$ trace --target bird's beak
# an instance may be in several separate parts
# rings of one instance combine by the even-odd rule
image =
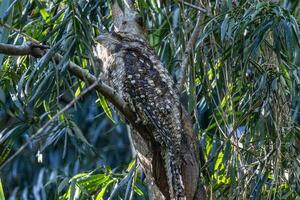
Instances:
[[[96,41],[100,43],[107,40],[108,39],[106,35],[102,34],[104,35],[99,35],[96,39]]]
[[[103,34],[99,35],[96,39],[96,41],[100,43],[100,44],[105,42],[109,42],[118,43],[120,42],[109,34]]]

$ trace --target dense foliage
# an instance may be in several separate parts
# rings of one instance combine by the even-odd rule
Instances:
[[[300,85],[300,35],[299,24],[300,18],[298,1],[270,1],[248,0],[211,1],[208,5],[198,5],[196,1],[181,1],[137,0],[136,5],[148,36],[148,40],[176,81],[177,80],[186,45],[196,23],[198,10],[203,7],[207,12],[202,14],[202,34],[197,40],[190,61],[189,76],[183,96],[186,108],[193,118],[195,132],[197,133],[201,152],[203,181],[209,196],[219,199],[297,199],[300,194],[300,136],[299,131]],[[0,200],[3,188],[6,199],[93,199],[147,199],[147,191],[139,165],[135,160],[130,144],[126,127],[113,111],[102,95],[92,91],[82,97],[80,95],[88,86],[67,71],[67,66],[71,60],[95,75],[100,74],[100,68],[93,57],[93,39],[102,32],[112,30],[111,5],[109,1],[61,0],[0,0],[0,43],[21,44],[34,39],[50,46],[47,52],[40,60],[27,56],[17,57],[0,55],[0,165],[2,184],[0,188]],[[53,63],[53,55],[57,52],[64,56],[59,64]],[[70,103],[76,98],[75,104],[65,112],[59,112]]]

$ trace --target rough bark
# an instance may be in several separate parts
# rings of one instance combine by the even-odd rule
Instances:
[[[146,175],[150,192],[149,199],[170,199],[168,189],[167,179],[162,156],[161,158],[160,148],[153,138],[145,138],[141,132],[137,131],[132,131],[132,137],[137,154]],[[182,108],[183,112],[182,119],[184,126],[184,131],[183,142],[181,147],[183,156],[182,173],[185,189],[186,196],[187,200],[200,199],[205,199],[205,191],[200,181],[200,166],[196,142],[197,140],[193,130],[191,120],[183,107]],[[136,21],[137,14],[133,7],[133,2],[129,0],[121,6],[124,8],[122,10],[116,1],[113,5],[113,18],[116,31],[128,32],[140,35],[144,37],[143,29]],[[194,40],[199,36],[200,28],[199,24],[197,29],[193,35],[192,40],[190,45],[192,45]],[[201,23],[199,19],[197,24]]]
[[[168,187],[167,180],[162,158],[160,152],[159,146],[152,137],[148,137],[151,135],[146,127],[141,124],[136,123],[136,117],[134,113],[119,96],[115,93],[113,89],[100,81],[94,76],[74,63],[70,62],[68,69],[70,73],[91,85],[98,82],[93,88],[107,98],[126,118],[127,122],[136,130],[132,132],[133,141],[140,161],[147,177],[147,181],[150,187],[150,199],[169,199],[168,194]],[[205,199],[205,192],[203,187],[200,182],[199,175],[199,169],[200,169],[195,135],[192,128],[191,120],[183,108],[182,122],[183,120],[185,133],[182,148],[184,160],[182,167],[184,184],[186,189],[187,200],[198,199]],[[9,55],[31,55],[30,51],[31,45],[19,46],[4,44],[0,44],[0,52]],[[64,57],[55,53],[54,59],[56,63],[59,63]],[[42,46],[38,51],[45,53]]]
[[[136,123],[136,117],[134,113],[126,104],[115,92],[113,89],[100,81],[94,76],[74,63],[70,62],[68,69],[70,73],[89,84],[98,83],[94,88],[104,96],[126,117],[127,123],[131,125],[136,131],[132,131],[132,136],[134,145],[137,151],[137,154],[146,175],[148,184],[150,189],[150,199],[170,199],[168,189],[167,179],[162,157],[161,157],[159,145],[154,140],[146,127],[141,124]],[[182,117],[185,135],[183,137],[183,142],[181,147],[183,156],[182,172],[187,200],[205,199],[205,191],[200,181],[200,167],[196,141],[196,136],[193,131],[191,120],[186,111],[182,108],[183,112]],[[144,37],[142,27],[135,21],[137,13],[132,8],[132,2],[128,1],[123,10],[115,3],[113,7],[113,15],[115,24],[118,30],[126,32],[127,31],[138,34]],[[22,46],[18,46],[5,44],[0,44],[0,53],[11,55],[30,55],[36,57],[40,57],[45,54],[45,49],[48,47],[36,44],[27,44]],[[54,59],[57,64],[62,60],[62,56],[58,54],[55,54]]]

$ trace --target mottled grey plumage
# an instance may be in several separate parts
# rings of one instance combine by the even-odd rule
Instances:
[[[161,62],[157,57],[152,49],[147,45],[145,41],[138,36],[127,33],[116,33],[112,32],[101,35],[97,38],[98,43],[96,47],[96,54],[103,62],[105,78],[108,84],[115,89],[120,96],[125,100],[136,113],[139,119],[142,123],[150,128],[156,141],[161,145],[162,153],[165,162],[171,199],[184,200],[184,188],[180,172],[181,160],[181,155],[180,151],[181,139],[183,129],[181,121],[181,109],[179,101],[179,95],[174,86],[174,83],[168,72],[163,66]]]

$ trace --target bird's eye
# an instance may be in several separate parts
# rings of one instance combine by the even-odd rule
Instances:
[[[139,15],[137,15],[135,19],[137,23],[141,26],[143,26],[143,18]]]
[[[115,32],[111,32],[111,36],[114,37],[119,40],[122,40],[122,36]]]

